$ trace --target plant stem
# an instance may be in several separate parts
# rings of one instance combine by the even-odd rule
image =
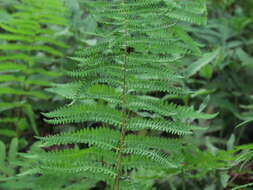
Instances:
[[[121,107],[122,109],[121,113],[122,113],[121,132],[119,144],[119,148],[117,152],[118,156],[116,164],[116,176],[113,187],[113,190],[120,190],[120,180],[122,176],[122,167],[123,151],[125,144],[126,129],[125,128],[127,124],[127,115],[128,115],[126,107],[126,95],[128,90],[127,87],[127,59],[128,53],[127,49],[128,45],[127,40],[128,36],[127,23],[127,19],[125,19],[124,32],[125,39],[124,50],[124,56],[123,73],[123,88],[121,98]],[[124,5],[125,4],[124,0],[122,0],[122,4]]]
[[[124,57],[125,61],[124,66],[123,86],[123,92],[121,97],[122,113],[121,131],[119,146],[119,148],[117,152],[118,156],[116,164],[116,169],[117,175],[114,182],[114,190],[119,190],[120,184],[120,180],[122,173],[122,162],[124,145],[126,132],[125,128],[127,123],[127,111],[125,107],[126,102],[125,101],[125,96],[127,92],[126,75],[126,55],[127,57],[126,53]]]
[[[120,188],[120,181],[122,174],[122,162],[123,154],[122,149],[123,151],[124,147],[125,136],[126,132],[124,128],[126,128],[122,126],[121,130],[121,134],[119,148],[117,161],[116,165],[116,169],[117,175],[114,182],[114,186],[113,189],[115,190],[119,190]]]

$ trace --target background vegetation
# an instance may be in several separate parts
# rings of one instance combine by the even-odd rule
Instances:
[[[138,170],[132,174],[134,179],[144,185],[145,189],[169,190],[192,190],[253,189],[253,130],[252,126],[253,116],[253,97],[252,93],[253,67],[253,33],[253,0],[209,0],[208,5],[208,24],[203,26],[186,25],[190,35],[201,45],[201,55],[196,58],[189,56],[183,59],[186,76],[185,81],[186,87],[195,92],[188,95],[168,95],[163,97],[164,100],[170,100],[186,106],[191,106],[200,111],[210,114],[219,113],[214,119],[204,121],[200,119],[196,122],[208,129],[196,131],[191,135],[184,137],[183,159],[184,165],[178,170],[162,170],[158,172],[153,170]],[[67,176],[63,178],[59,176],[46,177],[32,174],[33,162],[25,153],[30,151],[39,153],[41,149],[36,137],[49,135],[65,130],[71,130],[75,127],[69,124],[64,128],[55,128],[43,121],[42,112],[50,111],[61,105],[68,103],[62,96],[55,95],[51,87],[55,87],[55,83],[66,83],[70,79],[64,75],[64,71],[75,67],[74,61],[70,58],[76,50],[96,43],[97,39],[89,36],[96,30],[105,30],[87,13],[85,3],[81,0],[67,0],[59,1],[45,0],[41,1],[33,0],[0,0],[0,139],[0,189],[6,190],[47,189],[79,189],[105,189],[104,184],[96,181],[87,181],[79,176]],[[55,146],[47,147],[47,151],[60,149],[64,147]]]

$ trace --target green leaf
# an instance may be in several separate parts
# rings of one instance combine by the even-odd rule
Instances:
[[[5,165],[6,157],[6,148],[5,144],[1,141],[0,142],[0,168],[4,168],[6,164]]]
[[[213,67],[209,64],[210,65],[206,65],[203,67],[202,68],[200,71],[200,73],[199,73],[201,77],[208,79],[210,79],[212,77],[213,73]]]
[[[12,130],[8,129],[0,129],[0,135],[6,136],[9,137],[13,137],[17,136],[16,132]]]
[[[232,150],[234,146],[235,142],[235,136],[236,135],[232,134],[227,142],[227,150]]]
[[[36,123],[35,118],[36,120],[35,115],[33,111],[32,106],[31,104],[26,104],[23,106],[24,112],[24,114],[25,112],[28,117],[30,122],[30,124],[31,126],[36,135],[39,135],[38,129]]]
[[[8,162],[11,164],[13,164],[16,160],[18,149],[18,140],[17,138],[13,138],[11,141],[8,153]]]
[[[253,186],[253,182],[251,183],[249,183],[235,187],[230,190],[239,190],[245,188],[252,187]]]
[[[229,176],[226,172],[222,172],[220,176],[220,180],[223,187],[224,188],[226,188],[228,184],[230,178],[230,174]]]
[[[202,68],[208,64],[215,60],[215,58],[219,55],[220,51],[220,49],[217,49],[213,51],[214,52],[204,54],[201,58],[189,66],[186,72],[188,77],[195,75],[197,72],[201,70],[201,68]]]
[[[253,122],[253,118],[251,119],[249,119],[245,121],[240,123],[238,125],[237,124],[235,128],[238,128],[243,126],[249,123]]]

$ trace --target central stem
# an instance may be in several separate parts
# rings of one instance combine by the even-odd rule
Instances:
[[[122,173],[122,162],[124,145],[126,133],[126,129],[125,128],[127,124],[127,116],[126,103],[126,99],[125,97],[127,93],[127,83],[126,79],[127,65],[126,63],[127,59],[127,47],[125,47],[124,63],[123,70],[123,90],[121,98],[122,112],[121,112],[122,114],[121,129],[120,128],[121,131],[119,143],[118,156],[116,164],[116,169],[117,175],[115,179],[114,186],[113,190],[119,190],[119,186],[120,180]]]
[[[124,50],[124,55],[123,72],[123,83],[122,87],[121,104],[122,112],[121,110],[122,115],[121,119],[122,117],[120,132],[121,130],[120,136],[119,145],[117,153],[118,155],[116,163],[116,177],[114,183],[113,190],[120,190],[120,182],[122,175],[122,167],[123,151],[125,144],[126,128],[125,130],[127,123],[127,118],[126,99],[126,95],[128,90],[127,87],[127,57],[128,53],[127,49],[128,45],[127,40],[128,36],[127,23],[127,18],[125,18],[124,23],[124,35],[125,39]],[[124,0],[122,2],[123,8],[125,4]]]

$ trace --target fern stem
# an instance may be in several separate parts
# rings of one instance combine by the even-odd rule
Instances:
[[[124,145],[126,132],[125,128],[127,124],[127,111],[125,108],[125,96],[127,92],[126,75],[126,69],[127,71],[126,63],[127,57],[126,52],[124,58],[125,59],[123,68],[124,70],[124,75],[123,80],[124,78],[123,85],[123,92],[121,98],[122,110],[122,114],[121,131],[119,146],[118,152],[118,156],[116,164],[116,169],[117,175],[115,179],[114,186],[113,190],[119,190],[120,188],[120,179],[122,175],[122,162]],[[128,50],[124,50],[126,51]]]
[[[122,163],[123,153],[125,138],[126,132],[125,128],[127,124],[127,120],[126,115],[127,117],[127,111],[124,107],[125,103],[125,96],[127,91],[126,80],[126,61],[125,62],[124,65],[124,79],[123,86],[124,84],[123,92],[121,97],[122,111],[122,117],[121,132],[119,145],[117,162],[116,163],[116,169],[117,175],[114,182],[114,190],[119,190],[120,188],[120,179],[122,175]],[[126,55],[125,54],[125,61],[126,60]]]
[[[124,122],[122,125],[121,130],[121,134],[119,146],[118,155],[116,166],[116,169],[117,175],[114,182],[114,186],[113,189],[115,190],[119,190],[120,188],[120,181],[122,174],[122,162],[123,154],[122,150],[124,149],[124,145],[126,130],[125,131],[126,122],[126,118]]]
[[[123,74],[123,86],[121,98],[122,116],[121,128],[121,132],[119,144],[119,148],[117,153],[118,155],[116,165],[116,173],[117,175],[114,182],[113,189],[114,190],[120,190],[120,182],[122,175],[122,166],[123,152],[125,141],[126,132],[127,118],[127,110],[125,104],[126,104],[126,100],[125,96],[126,96],[128,90],[127,83],[127,75],[126,77],[127,69],[127,59],[128,53],[127,49],[128,45],[127,41],[128,39],[128,32],[127,27],[128,29],[127,22],[127,18],[125,19],[124,30],[125,44],[124,51],[124,55]],[[125,4],[124,0],[122,0],[122,4],[124,5]]]

